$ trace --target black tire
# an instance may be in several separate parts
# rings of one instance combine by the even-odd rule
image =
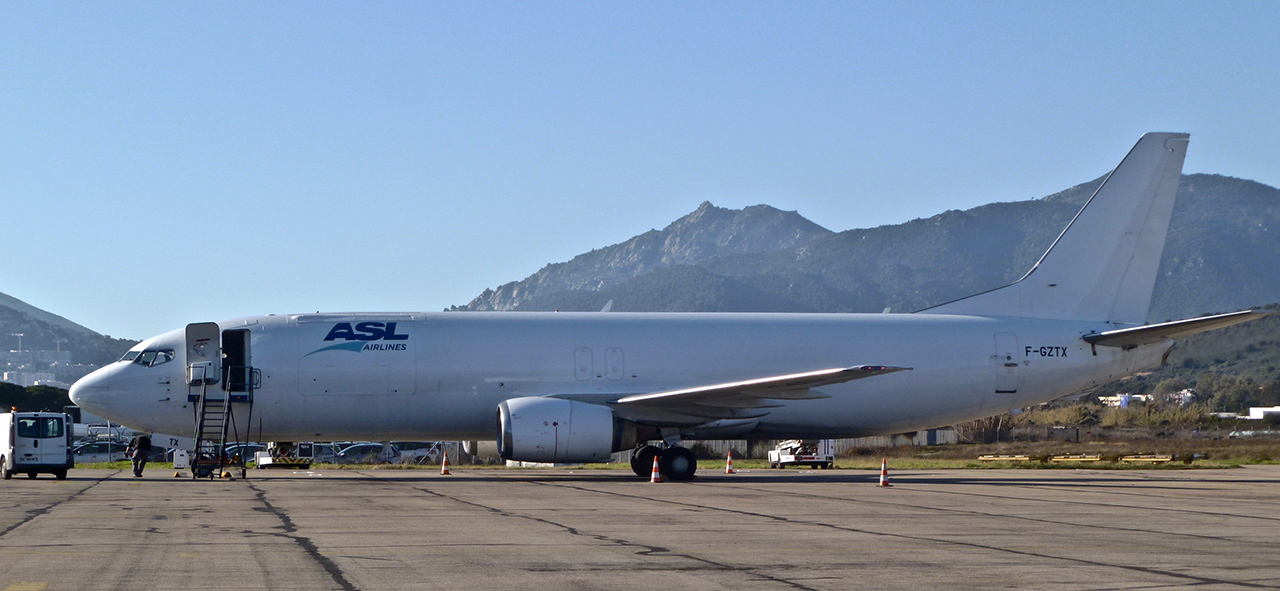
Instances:
[[[66,469],[59,469],[54,471],[55,478],[59,480],[66,480],[68,472]]]
[[[632,454],[631,463],[631,468],[636,475],[642,477],[647,477],[651,476],[654,457],[658,455],[661,451],[655,446],[649,445],[645,445]]]
[[[659,454],[659,465],[661,475],[669,480],[680,481],[693,479],[697,469],[697,462],[695,454],[686,448],[678,447],[670,447]]]
[[[31,471],[33,472],[27,472],[27,475],[29,479],[35,479],[37,476],[37,472]]]

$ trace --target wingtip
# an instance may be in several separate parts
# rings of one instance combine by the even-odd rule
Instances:
[[[881,365],[863,365],[850,368],[851,370],[862,371],[868,371],[884,373],[888,373],[913,370],[915,368],[905,367],[901,367]]]

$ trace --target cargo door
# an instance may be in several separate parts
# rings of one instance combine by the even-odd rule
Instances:
[[[624,356],[622,348],[613,347],[606,349],[606,374],[608,379],[616,381],[622,380],[625,372]]]
[[[581,347],[575,350],[574,355],[574,360],[575,376],[577,380],[582,381],[591,380],[593,369],[593,354],[591,348]]]

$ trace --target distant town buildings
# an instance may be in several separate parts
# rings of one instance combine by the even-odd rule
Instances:
[[[72,352],[59,350],[52,351],[32,350],[9,350],[0,352],[0,381],[25,387],[38,386],[49,386],[67,389],[71,383],[96,369],[96,365],[72,364]]]
[[[1194,389],[1185,389],[1178,392],[1166,394],[1162,396],[1147,394],[1140,394],[1136,395],[1124,393],[1111,396],[1101,396],[1097,398],[1102,405],[1122,408],[1127,407],[1134,402],[1140,402],[1146,404],[1156,401],[1161,401],[1180,406],[1188,406],[1195,401],[1197,394]]]
[[[55,374],[50,372],[32,371],[4,371],[2,381],[26,387],[43,385],[61,388],[69,388],[70,385],[57,380]]]
[[[1239,418],[1246,418],[1252,420],[1261,420],[1265,418],[1269,415],[1273,415],[1280,416],[1280,406],[1274,406],[1272,407],[1251,407],[1247,416],[1243,415]]]
[[[36,363],[48,364],[53,363],[70,364],[72,359],[71,351],[56,351],[11,350],[7,351],[0,351],[0,364],[19,365],[26,365]]]

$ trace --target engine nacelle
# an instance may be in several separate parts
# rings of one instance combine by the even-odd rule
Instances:
[[[612,409],[603,405],[553,398],[524,397],[506,400],[498,405],[499,434],[499,455],[506,460],[557,463],[596,462],[608,461],[611,452],[635,446],[635,425],[616,418]]]

